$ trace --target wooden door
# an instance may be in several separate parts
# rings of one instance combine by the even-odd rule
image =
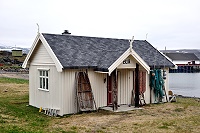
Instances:
[[[118,96],[117,87],[117,79],[116,70],[112,72],[110,76],[107,77],[108,81],[107,84],[108,82],[107,87],[108,85],[107,90],[108,90],[107,93],[108,91],[107,98],[107,102],[108,106],[111,105],[117,105],[118,101],[118,97],[117,94]]]
[[[111,106],[113,102],[112,99],[112,95],[113,97],[112,90],[113,90],[112,87],[113,89],[112,84],[112,74],[110,77],[108,74],[107,79],[108,79],[107,84],[107,103],[108,107],[110,104]]]

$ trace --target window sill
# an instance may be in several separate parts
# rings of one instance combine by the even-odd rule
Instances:
[[[49,92],[49,90],[40,88],[37,89],[41,91]]]

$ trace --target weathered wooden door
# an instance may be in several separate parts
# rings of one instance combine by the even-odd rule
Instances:
[[[85,111],[94,110],[94,103],[95,105],[95,109],[96,107],[96,106],[94,98],[92,91],[92,90],[89,79],[88,74],[84,72],[78,72],[77,75],[77,94],[78,102],[79,110],[81,111]]]
[[[108,87],[107,101],[108,107],[109,105],[116,106],[118,102],[117,101],[118,99],[117,94],[118,96],[117,87],[117,79],[116,70],[112,72],[110,76],[108,76],[107,80],[108,78],[108,83],[107,87],[108,85],[107,89]]]

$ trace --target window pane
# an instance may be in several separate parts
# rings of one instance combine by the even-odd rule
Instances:
[[[48,78],[46,78],[46,88],[48,91]]]
[[[46,77],[48,77],[48,71],[46,71]]]
[[[45,71],[41,71],[43,72],[43,76],[45,76]]]
[[[40,78],[40,88],[42,88],[42,78]]]
[[[40,79],[39,83],[40,81],[39,86],[41,89],[47,89],[48,90],[49,89],[48,82],[48,71],[44,70],[40,70],[42,71],[39,71],[40,76],[39,79],[40,77],[39,81]]]
[[[45,79],[43,77],[43,87],[41,88],[45,89]]]

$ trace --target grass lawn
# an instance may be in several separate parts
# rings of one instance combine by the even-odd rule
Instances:
[[[143,106],[144,110],[137,110],[126,112],[121,113],[117,113],[109,112],[101,110],[98,112],[86,113],[73,115],[69,115],[62,117],[50,117],[38,112],[40,110],[28,105],[28,82],[27,80],[7,78],[0,78],[0,133],[19,132],[61,132],[65,133],[92,132],[101,132],[99,133],[108,132],[154,132],[177,132],[183,133],[200,132],[200,100],[192,98],[178,98],[176,103],[155,104]]]

